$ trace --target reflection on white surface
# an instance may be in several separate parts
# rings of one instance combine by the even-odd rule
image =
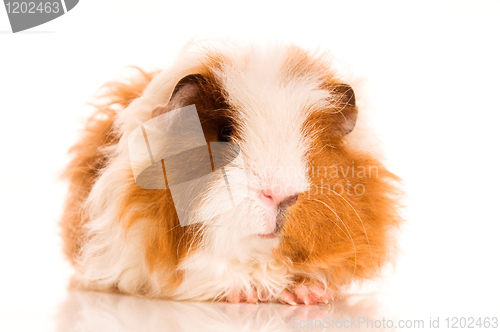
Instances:
[[[261,303],[257,304],[234,304],[214,302],[181,302],[158,300],[152,300],[122,295],[92,292],[77,291],[68,293],[66,300],[60,305],[57,317],[56,332],[117,331],[128,331],[132,332],[143,331],[173,331],[177,332],[206,331],[256,331],[260,332],[273,331],[320,331],[333,330],[324,323],[347,320],[351,318],[366,317],[373,320],[377,319],[378,302],[371,295],[355,296],[350,296],[331,305],[291,306],[276,304]],[[365,326],[355,330],[364,331],[369,331]],[[351,330],[348,328],[332,328],[336,330]],[[379,327],[377,331],[387,330]],[[311,327],[316,322],[316,327]]]

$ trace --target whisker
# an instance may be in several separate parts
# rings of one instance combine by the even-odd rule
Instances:
[[[341,198],[348,204],[357,216],[360,221],[362,225],[369,249],[371,261],[375,265],[372,254],[371,246],[364,223],[355,208],[341,195],[333,190],[329,188],[323,187],[321,187],[321,189],[325,188]]]
[[[305,260],[304,260],[302,264],[306,262],[307,262],[307,261],[310,257],[314,248],[315,244],[314,237],[313,238],[313,244],[308,254],[308,255]],[[313,230],[311,228],[310,234],[309,232],[309,236],[308,239],[312,234]]]
[[[342,224],[343,224],[346,229],[347,233],[345,232],[340,228],[349,238],[350,236],[351,241],[353,245],[354,251],[354,258],[355,262],[352,276],[351,277],[351,283],[353,279],[355,274],[357,263],[357,253],[355,243],[353,238],[351,235],[347,226],[344,222],[332,208],[322,201],[317,199],[311,199],[311,201],[316,201],[322,204],[327,207],[330,211],[334,213]]]

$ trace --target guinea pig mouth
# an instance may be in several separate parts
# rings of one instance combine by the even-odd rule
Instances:
[[[283,227],[284,217],[284,213],[282,209],[278,209],[276,217],[276,224],[275,228],[272,233],[262,234],[257,234],[262,238],[271,239],[276,238],[280,234]]]

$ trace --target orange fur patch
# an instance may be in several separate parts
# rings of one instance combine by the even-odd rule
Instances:
[[[145,87],[152,79],[156,73],[146,73],[137,68],[139,75],[127,83],[117,82],[111,82],[102,87],[104,92],[101,97],[107,101],[103,104],[95,105],[96,111],[88,120],[83,132],[82,138],[70,149],[70,153],[73,157],[63,174],[63,178],[69,182],[69,190],[60,224],[62,229],[62,236],[64,244],[64,252],[69,261],[74,264],[80,251],[82,238],[82,226],[85,222],[82,206],[100,172],[107,165],[107,155],[103,151],[106,147],[118,143],[119,137],[113,130],[116,114],[115,107],[125,108],[135,99],[140,96]]]

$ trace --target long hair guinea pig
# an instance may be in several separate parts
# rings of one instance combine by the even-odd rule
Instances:
[[[186,47],[170,69],[151,73],[141,72],[128,82],[108,84],[106,100],[88,122],[83,137],[71,150],[73,158],[64,174],[71,184],[61,223],[66,255],[75,267],[74,285],[80,288],[178,300],[248,302],[267,301],[294,304],[313,304],[333,300],[350,282],[374,278],[391,256],[391,232],[401,223],[397,211],[397,177],[387,170],[371,153],[354,142],[358,110],[353,89],[333,69],[328,54],[308,52],[294,45],[277,45],[265,47]],[[212,166],[207,184],[200,193],[196,211],[188,215],[193,221],[181,226],[170,177],[166,174],[164,187],[150,189],[140,186],[132,168],[131,136],[144,133],[144,124],[157,118],[168,116],[188,107],[195,107],[204,138]],[[233,143],[239,150],[238,158],[224,166],[225,182],[213,165],[213,142]],[[182,133],[182,126],[169,126],[165,120],[163,131],[172,130]],[[224,186],[228,184],[231,192],[231,203]],[[193,163],[186,163],[183,167],[188,171]]]

